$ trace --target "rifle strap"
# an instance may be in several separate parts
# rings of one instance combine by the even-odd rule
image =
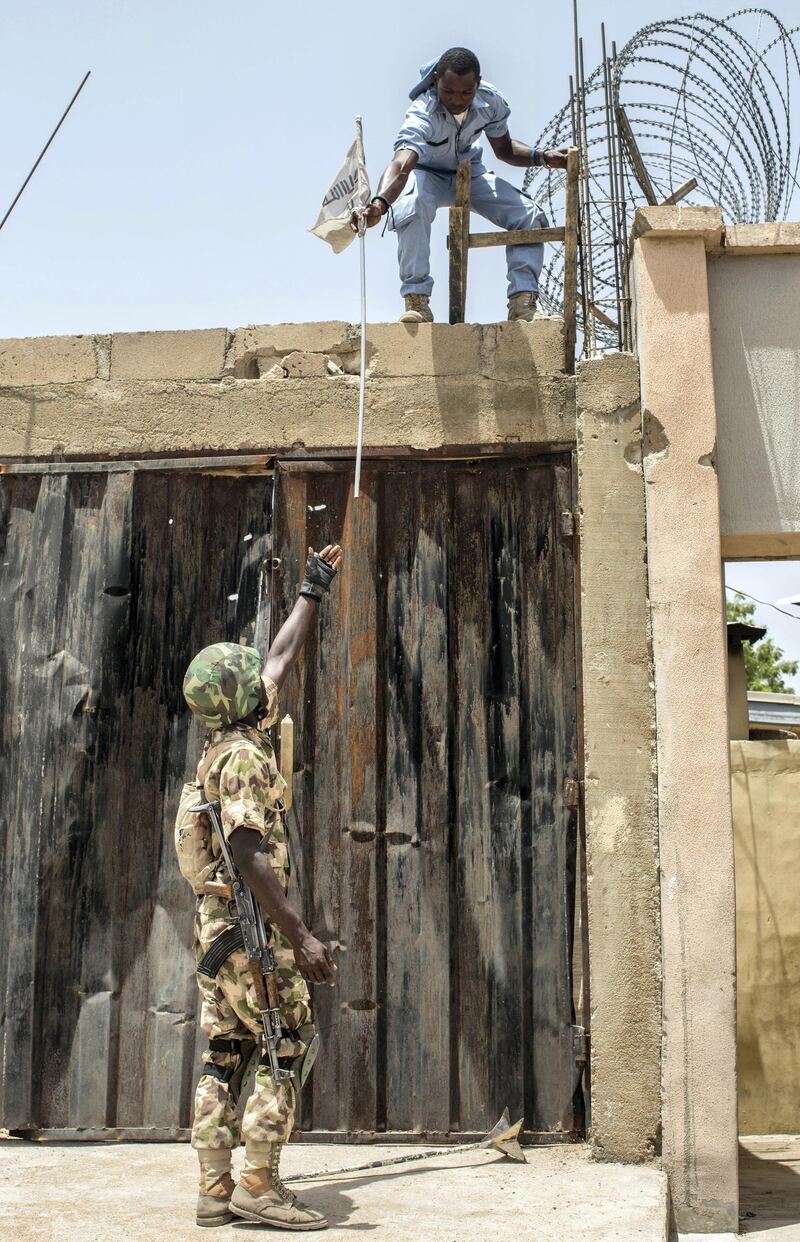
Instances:
[[[237,1072],[238,1066],[223,1067],[212,1063],[204,1063],[201,1076],[208,1076],[216,1079],[224,1083],[229,1083]]]
[[[238,1055],[241,1055],[241,1039],[210,1038],[209,1043],[209,1050]]]
[[[203,787],[209,770],[215,760],[227,751],[231,751],[237,748],[248,747],[252,749],[256,749],[255,743],[251,741],[237,737],[232,739],[223,739],[208,748],[198,764],[196,779],[199,786]]]

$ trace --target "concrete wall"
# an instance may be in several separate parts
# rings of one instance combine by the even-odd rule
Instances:
[[[781,252],[741,256],[730,246],[722,256],[709,256],[708,274],[716,400],[721,516],[721,530],[725,536],[751,536],[749,555],[759,556],[757,535],[780,534],[792,536],[783,554],[800,552],[800,437],[797,432],[800,407],[800,254]]]
[[[740,644],[728,650],[728,726],[730,739],[749,740],[749,722],[747,688],[747,676],[743,650]]]
[[[594,1141],[603,1156],[641,1161],[659,1152],[661,1001],[653,719],[637,366],[633,357],[613,355],[580,366],[580,479],[582,550],[583,669],[586,680],[585,728],[592,1026]],[[283,450],[353,453],[358,397],[358,331],[339,322],[0,342],[0,456],[11,458],[102,458]],[[563,375],[563,324],[546,320],[494,325],[369,325],[366,442],[367,452],[443,451],[477,445],[489,451],[512,451],[517,446],[566,447],[576,443],[575,378]]]
[[[662,926],[664,1042],[663,1054],[663,1162],[669,1176],[676,1223],[684,1232],[738,1229],[738,1185],[735,1047],[735,918],[733,837],[731,824],[725,627],[719,525],[719,493],[715,462],[716,413],[712,366],[705,249],[720,245],[723,224],[718,210],[679,207],[646,209],[636,212],[633,275],[643,411],[643,455],[656,708]]]
[[[359,335],[350,324],[333,322],[226,329],[0,341],[0,455],[13,457],[162,455],[211,451],[268,451],[275,448],[345,448],[353,446],[358,406]],[[447,445],[574,442],[574,379],[563,374],[563,324],[557,319],[489,325],[370,325],[368,329],[366,444],[373,447],[402,446],[425,451]]]
[[[577,373],[578,471],[581,545],[581,633],[584,715],[584,795],[587,853],[592,1069],[592,1133],[596,1151],[605,1158],[638,1162],[661,1154],[661,1020],[660,925],[655,757],[655,713],[648,615],[645,517],[641,456],[641,419],[638,365],[633,355],[611,355],[579,364]]]
[[[739,1094],[740,1131],[744,1134],[797,1133],[800,1128],[800,1099],[797,1088],[800,1077],[800,907],[797,878],[800,873],[800,741],[734,742],[731,747],[732,783],[736,854]]]

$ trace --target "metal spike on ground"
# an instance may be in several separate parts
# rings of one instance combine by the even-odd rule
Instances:
[[[319,1170],[311,1173],[294,1174],[281,1179],[284,1183],[306,1181],[324,1177],[336,1177],[341,1175],[362,1172],[465,1151],[487,1149],[496,1150],[500,1155],[517,1162],[526,1162],[526,1158],[518,1137],[523,1124],[522,1118],[512,1125],[508,1109],[505,1109],[501,1117],[482,1139],[464,1144],[374,1161],[357,1166],[352,1166],[342,1169]]]

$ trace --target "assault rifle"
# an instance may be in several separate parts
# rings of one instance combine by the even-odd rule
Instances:
[[[240,947],[244,947],[249,963],[257,1002],[263,1026],[263,1035],[272,1075],[276,1081],[294,1078],[293,1071],[280,1067],[278,1060],[277,1049],[282,1033],[276,978],[274,953],[269,945],[261,909],[237,868],[225,837],[219,815],[219,803],[213,800],[191,808],[192,813],[207,813],[217,836],[224,861],[232,880],[232,892],[236,905],[238,926],[219,936],[198,965],[198,971],[213,979],[231,952]]]

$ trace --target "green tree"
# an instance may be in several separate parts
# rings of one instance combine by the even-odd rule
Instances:
[[[795,691],[783,678],[797,675],[799,662],[784,659],[784,653],[768,635],[756,644],[743,642],[743,651],[748,689],[754,691],[791,694]],[[726,600],[726,618],[728,622],[741,622],[752,624],[756,606],[737,593],[734,599]]]

